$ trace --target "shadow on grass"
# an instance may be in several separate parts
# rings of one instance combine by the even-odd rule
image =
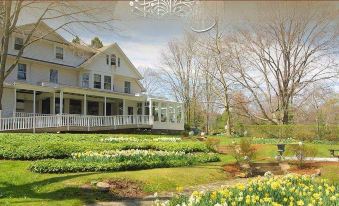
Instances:
[[[85,174],[69,175],[57,177],[50,178],[25,184],[16,185],[8,182],[0,182],[0,200],[3,198],[23,198],[40,199],[38,200],[27,200],[21,201],[19,200],[15,203],[25,203],[43,201],[56,200],[54,201],[63,200],[79,200],[85,204],[92,204],[98,201],[103,201],[114,200],[115,198],[112,194],[103,192],[96,189],[88,188],[84,188],[73,186],[66,186],[56,190],[48,192],[39,192],[39,189],[44,186],[56,183],[75,178],[96,174],[99,173],[87,173]]]

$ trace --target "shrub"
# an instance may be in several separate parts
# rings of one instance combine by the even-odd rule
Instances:
[[[274,206],[281,205],[338,205],[338,195],[339,189],[338,185],[330,185],[327,181],[321,180],[315,180],[307,176],[286,175],[282,177],[271,177],[259,179],[255,179],[246,185],[240,184],[230,187],[220,189],[216,191],[203,192],[195,191],[189,196],[181,195],[176,196],[169,201],[164,202],[156,201],[155,206],[179,206],[185,205],[196,206],[203,206],[212,205],[216,206],[229,205],[270,205]]]
[[[128,170],[149,169],[153,168],[174,167],[187,166],[200,163],[220,161],[218,155],[214,154],[206,154],[202,153],[200,154],[194,154],[179,156],[173,156],[163,159],[155,157],[155,158],[126,159],[120,162],[113,159],[110,161],[101,161],[100,159],[88,161],[81,159],[55,159],[39,160],[32,163],[29,168],[31,171],[41,173],[55,173],[78,172],[108,171],[124,171]]]
[[[234,142],[232,143],[230,147],[231,151],[231,155],[236,159],[237,163],[244,162],[249,162],[254,159],[256,151],[254,147],[252,146],[251,141],[250,139],[244,138],[240,140],[240,141],[238,144]]]
[[[206,145],[209,150],[212,151],[216,152],[218,150],[218,146],[220,145],[221,140],[218,138],[207,138],[207,140],[205,142]]]
[[[290,153],[294,154],[297,159],[298,163],[298,167],[301,168],[304,166],[305,159],[306,157],[310,158],[314,158],[315,157],[317,153],[317,149],[313,146],[304,144],[302,142],[298,143],[300,144],[288,145],[287,149],[288,153]]]
[[[181,134],[182,137],[189,137],[189,132],[185,130],[186,131],[182,131]]]

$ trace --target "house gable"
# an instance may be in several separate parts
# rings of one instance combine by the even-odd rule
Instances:
[[[118,45],[118,44],[115,43],[108,46],[106,46],[98,50],[97,54],[96,54],[90,58],[85,62],[79,66],[87,70],[94,71],[98,71],[103,72],[109,74],[109,73],[113,73],[120,76],[124,76],[129,78],[133,78],[138,80],[142,79],[142,76],[128,58]],[[110,61],[110,59],[112,54],[116,55],[116,66],[111,66],[109,62],[109,64],[107,64],[107,54]],[[120,66],[118,65],[118,61],[120,61]]]

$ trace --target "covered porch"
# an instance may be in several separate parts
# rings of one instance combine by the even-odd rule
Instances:
[[[137,128],[147,128],[163,130],[183,130],[182,111],[182,104],[163,99],[149,98],[143,95],[139,96],[99,90],[65,86],[55,86],[57,87],[33,85],[22,83],[18,83],[5,88],[6,98],[3,103],[4,107],[0,115],[0,131],[17,130],[32,130],[34,133],[37,129],[48,132],[52,127],[58,131],[88,131],[107,130]]]

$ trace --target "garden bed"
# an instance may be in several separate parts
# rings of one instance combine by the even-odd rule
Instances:
[[[41,173],[55,173],[78,172],[108,171],[120,171],[133,170],[157,168],[187,166],[201,163],[212,162],[216,162],[220,160],[218,154],[208,153],[195,153],[187,154],[183,152],[171,152],[149,151],[134,150],[130,151],[124,151],[123,153],[132,155],[115,155],[123,151],[115,151],[100,153],[87,152],[82,154],[74,154],[72,159],[53,159],[39,160],[32,163],[30,167],[30,171]],[[148,156],[143,154],[148,153]],[[107,153],[113,154],[111,156]]]
[[[186,205],[195,206],[218,205],[229,205],[233,206],[237,205],[301,205],[299,206],[308,205],[338,205],[338,199],[339,185],[331,185],[327,182],[323,180],[315,180],[308,176],[287,175],[282,177],[273,177],[259,178],[255,179],[248,184],[247,185],[239,184],[235,186],[226,188],[221,188],[220,190],[208,192],[201,192],[197,191],[193,192],[191,196],[180,195],[167,202],[157,202],[157,206],[169,206]]]

